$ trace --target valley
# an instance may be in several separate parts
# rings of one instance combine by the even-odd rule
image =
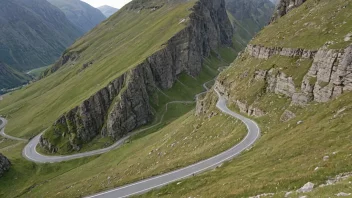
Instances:
[[[270,197],[351,197],[352,164],[351,149],[352,39],[352,0],[303,0],[299,1],[283,0],[278,1],[260,0],[190,0],[134,0],[111,15],[103,13],[108,17],[80,32],[87,32],[63,52],[58,60],[51,66],[33,69],[33,82],[3,96],[0,102],[0,171],[0,197],[249,197],[253,198]],[[74,22],[70,20],[70,11],[55,2],[57,8],[70,24],[88,24],[83,20]],[[7,70],[23,73],[12,69],[13,65],[4,65]],[[83,2],[75,1],[70,6],[77,5]],[[4,77],[12,77],[7,72]]]

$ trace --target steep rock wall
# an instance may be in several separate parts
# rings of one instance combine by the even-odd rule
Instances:
[[[307,74],[305,76],[301,84],[300,90],[296,88],[292,78],[281,72],[273,75],[273,70],[260,72],[266,74],[262,78],[268,81],[267,91],[285,95],[292,98],[293,104],[304,105],[311,101],[322,102],[327,102],[330,100],[335,98],[340,95],[345,91],[352,91],[352,46],[350,46],[345,49],[340,50],[328,49],[324,47],[318,50],[293,49],[287,48],[268,48],[260,46],[255,46],[249,45],[246,51],[248,54],[255,58],[262,58],[266,59],[271,57],[273,55],[278,55],[292,57],[297,57],[305,59],[313,59],[313,63]],[[255,75],[255,78],[261,78],[257,75]]]
[[[274,93],[279,95],[283,95],[291,99],[293,105],[298,105],[303,106],[313,101],[320,102],[327,102],[335,98],[348,91],[352,91],[352,44],[345,49],[338,50],[336,49],[328,49],[324,47],[318,50],[293,49],[289,48],[271,48],[260,46],[248,45],[248,46],[244,53],[256,58],[261,59],[267,59],[274,55],[293,57],[297,57],[303,59],[312,59],[313,62],[309,70],[304,77],[300,87],[296,86],[292,77],[275,69],[265,70],[259,70],[254,73],[253,80],[259,81],[261,80],[265,81],[266,88],[266,92]],[[234,100],[233,103],[237,105],[241,112],[256,117],[264,115],[266,113],[258,109],[256,109],[245,101]],[[217,80],[214,87],[227,98],[232,99],[237,98],[230,95],[231,88],[235,82],[230,82],[222,80]],[[206,112],[203,106],[199,103],[197,113]]]
[[[49,131],[44,134],[40,141],[40,145],[50,152],[55,152],[64,147],[56,145],[58,140],[63,137],[68,142],[63,146],[68,150],[79,150],[82,144],[90,141],[95,137],[99,135],[111,137],[116,140],[137,128],[150,122],[153,117],[152,109],[149,103],[150,96],[154,93],[157,88],[167,89],[172,87],[178,75],[184,72],[192,76],[197,76],[201,71],[204,57],[209,56],[211,51],[216,51],[220,45],[230,45],[233,32],[231,24],[226,13],[224,0],[217,1],[207,0],[199,0],[193,8],[193,11],[189,17],[189,25],[169,40],[165,47],[148,58],[142,63],[117,79],[75,108],[65,114],[55,122]]]

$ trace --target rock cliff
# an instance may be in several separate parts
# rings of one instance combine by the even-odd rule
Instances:
[[[280,0],[280,1],[277,5],[277,7],[273,17],[272,18],[272,22],[285,15],[290,11],[295,8],[303,4],[306,0]]]
[[[327,102],[335,98],[348,91],[352,91],[352,44],[345,49],[338,50],[336,49],[327,49],[325,46],[318,50],[295,49],[289,48],[278,48],[280,47],[271,48],[260,46],[248,45],[244,53],[239,57],[247,55],[257,59],[268,59],[273,56],[295,57],[301,59],[312,59],[312,64],[299,86],[296,85],[292,77],[274,68],[267,70],[257,70],[254,74],[252,80],[259,81],[265,81],[265,89],[267,93],[273,93],[286,96],[292,100],[292,105],[304,106],[313,101],[318,102]],[[247,101],[233,101],[242,113],[247,113],[252,116],[262,116],[266,114],[259,109],[256,109],[246,102]],[[228,98],[230,98],[230,89],[232,85],[219,79],[215,85],[216,89]],[[196,111],[203,112],[206,110],[203,109]]]
[[[167,89],[172,87],[178,75],[184,72],[192,76],[197,76],[201,71],[204,57],[208,57],[212,51],[216,51],[220,45],[231,45],[231,41],[233,30],[226,13],[225,4],[223,0],[218,1],[206,0],[199,0],[195,5],[189,17],[189,24],[186,28],[179,32],[168,41],[165,47],[148,58],[142,63],[137,66],[109,84],[109,85],[92,96],[77,107],[66,113],[54,123],[52,127],[41,138],[40,145],[50,152],[58,152],[61,148],[68,151],[79,150],[82,144],[90,141],[98,135],[107,136],[117,140],[131,131],[150,122],[153,118],[152,108],[149,103],[150,98],[154,93],[156,89]]]
[[[0,177],[7,171],[10,169],[11,164],[9,160],[4,156],[0,153]]]

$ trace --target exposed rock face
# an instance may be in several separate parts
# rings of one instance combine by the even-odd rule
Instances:
[[[275,11],[273,18],[272,16],[272,21],[274,21],[281,17],[285,15],[290,11],[295,8],[303,4],[306,0],[280,0],[280,1],[277,6],[276,13]]]
[[[220,45],[230,45],[233,31],[229,20],[226,13],[224,1],[199,0],[193,8],[193,12],[190,16],[189,26],[170,39],[165,47],[148,58],[141,64],[112,82],[107,86],[85,101],[80,105],[64,115],[52,126],[52,130],[47,132],[56,138],[60,138],[63,136],[69,140],[68,150],[79,150],[82,143],[88,142],[98,135],[113,137],[115,141],[138,127],[150,122],[153,117],[152,110],[149,104],[150,97],[157,88],[167,89],[172,87],[178,75],[184,72],[192,76],[196,76],[200,73],[203,62],[203,58],[209,56],[211,51],[216,51]],[[46,149],[52,152],[57,152],[59,148],[50,141],[49,135],[45,134],[41,139],[40,144]]]
[[[261,59],[267,59],[274,55],[277,55],[291,57],[297,57],[305,59],[313,59],[313,63],[309,71],[304,78],[299,91],[297,89],[292,78],[281,72],[277,72],[273,69],[266,71],[257,71],[255,75],[255,80],[266,79],[268,86],[267,91],[285,95],[286,96],[292,98],[293,104],[304,105],[311,101],[326,102],[337,97],[345,91],[352,91],[352,45],[343,50],[333,50],[322,48],[317,51],[313,50],[282,48],[271,48],[260,46],[249,45],[246,50],[249,55]]]
[[[314,188],[315,185],[313,183],[310,182],[306,183],[303,187],[296,191],[299,193],[304,193],[311,192]]]
[[[261,46],[249,45],[245,51],[245,53],[255,58],[262,59],[267,59],[275,55],[291,57],[295,57],[303,59],[312,59],[313,61],[312,66],[304,77],[300,87],[296,86],[292,77],[274,68],[269,70],[258,70],[254,72],[253,80],[260,81],[265,81],[265,86],[266,92],[274,93],[279,95],[283,95],[291,99],[293,105],[305,106],[311,101],[322,102],[327,102],[339,96],[347,91],[352,91],[352,45],[343,50],[335,50],[323,48],[316,50],[295,49],[274,47],[276,48],[270,48]],[[253,109],[253,105],[249,104],[245,101],[236,100],[232,103],[236,104],[242,113],[246,113],[251,116],[262,116],[266,114],[259,109]],[[236,82],[224,82],[218,80],[215,84],[216,89],[228,99],[231,98],[229,91]],[[295,117],[295,115],[291,112],[286,111],[281,117],[281,121],[285,122]],[[248,73],[244,76],[247,77]]]
[[[288,57],[293,57],[310,58],[314,58],[317,51],[315,50],[309,50],[297,48],[298,49],[293,48],[289,48],[275,47],[274,48],[266,47],[258,45],[248,45],[246,49],[246,51],[250,56],[261,59],[267,59],[275,55],[285,56]]]
[[[0,153],[0,177],[7,171],[10,169],[11,164],[9,160],[4,156]]]
[[[257,117],[261,117],[265,115],[265,112],[264,112],[260,109],[251,105],[248,107],[247,104],[238,100],[237,99],[236,103],[238,107],[239,108],[241,113],[244,113],[249,115],[250,116]]]

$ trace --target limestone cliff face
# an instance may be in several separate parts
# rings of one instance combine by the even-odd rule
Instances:
[[[345,49],[339,50],[327,49],[324,47],[318,50],[291,49],[289,48],[268,48],[260,46],[253,46],[249,45],[247,48],[247,53],[256,58],[262,58],[266,59],[274,55],[278,55],[292,57],[297,57],[305,59],[313,59],[313,63],[309,71],[305,76],[301,85],[301,90],[297,91],[294,84],[292,77],[280,72],[273,76],[271,71],[267,71],[264,77],[268,80],[268,86],[267,90],[278,94],[282,94],[292,98],[294,104],[304,105],[311,101],[326,102],[340,95],[345,91],[352,91],[352,46],[350,46]]]
[[[77,107],[68,112],[55,122],[51,128],[41,139],[40,144],[46,149],[51,152],[56,152],[60,149],[55,143],[55,139],[59,139],[63,137],[67,140],[67,150],[79,150],[82,144],[90,141],[95,137],[99,135],[108,136],[116,140],[127,134],[129,132],[151,121],[153,117],[152,109],[149,103],[150,97],[158,88],[163,89],[167,89],[172,87],[178,75],[184,72],[192,76],[197,76],[201,71],[204,57],[209,56],[211,51],[216,51],[220,45],[230,45],[233,32],[232,27],[226,13],[224,0],[215,1],[209,0],[199,0],[193,8],[193,12],[189,17],[189,25],[169,40],[165,47],[148,58],[142,63],[133,69],[129,71],[92,96]]]
[[[292,104],[303,106],[313,101],[320,102],[327,102],[335,98],[348,91],[352,91],[352,44],[345,49],[338,50],[334,49],[328,49],[324,47],[318,50],[312,50],[285,48],[271,48],[260,46],[248,45],[244,53],[255,58],[262,59],[267,59],[274,55],[293,57],[297,57],[301,59],[311,59],[313,62],[309,70],[304,77],[300,87],[296,87],[293,78],[284,73],[274,69],[266,70],[260,70],[256,71],[253,77],[253,80],[265,80],[266,92],[273,93],[286,96],[292,100]],[[259,109],[253,109],[253,107],[245,101],[238,101],[233,101],[243,113],[247,113],[252,116],[261,116],[266,114]],[[215,85],[216,89],[220,91],[226,98],[232,98],[229,93],[232,85],[227,82],[218,80]],[[203,108],[200,112],[205,112]]]
[[[0,153],[0,177],[7,171],[10,169],[11,164],[9,160],[4,156]]]
[[[285,15],[294,8],[295,8],[303,4],[306,0],[280,0],[280,1],[277,6],[276,11],[274,14],[274,16],[272,18],[272,22]]]

